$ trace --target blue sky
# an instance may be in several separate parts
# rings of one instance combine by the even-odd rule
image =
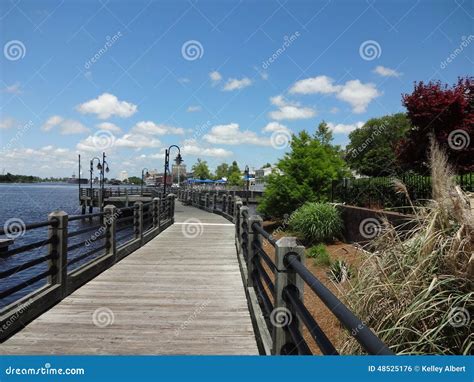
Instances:
[[[348,141],[348,133],[371,118],[402,111],[401,94],[412,90],[414,81],[440,80],[452,84],[458,77],[472,74],[474,59],[473,29],[474,3],[469,1],[177,1],[1,0],[0,9],[2,54],[0,58],[0,171],[46,176],[67,176],[76,170],[76,157],[79,152],[86,161],[105,150],[108,154],[112,177],[125,169],[130,175],[139,173],[143,167],[163,169],[163,149],[171,144],[180,144],[185,162],[190,168],[199,156],[213,166],[236,159],[240,166],[258,167],[268,162],[274,162],[285,153],[289,134],[305,129],[311,131],[324,119],[334,131],[335,142],[344,146]]]

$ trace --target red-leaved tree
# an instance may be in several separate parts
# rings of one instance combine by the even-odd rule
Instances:
[[[432,134],[441,146],[445,149],[450,161],[457,171],[462,174],[474,171],[474,77],[465,77],[458,80],[457,84],[451,87],[440,82],[415,83],[414,90],[411,94],[404,94],[402,99],[413,128],[408,132],[407,136],[398,143],[396,149],[397,160],[403,169],[421,172],[426,172],[428,168],[427,158],[429,147],[429,138]]]

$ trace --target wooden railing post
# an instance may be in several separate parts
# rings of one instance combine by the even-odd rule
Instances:
[[[217,206],[217,200],[218,194],[217,192],[213,194],[212,208],[212,212],[214,212],[216,210]]]
[[[245,219],[246,214],[248,216],[249,209],[245,206],[243,206],[240,210],[240,214],[239,218],[240,224],[239,230],[240,234],[239,240],[240,244],[240,249],[241,247],[243,257],[246,263],[247,263],[247,249],[248,233],[249,235],[248,228],[248,222],[246,218]]]
[[[233,216],[233,197],[229,195],[228,202],[227,211],[226,211],[228,215],[229,215]]]
[[[134,225],[135,239],[140,239],[141,244],[143,241],[143,203],[139,201],[134,203]]]
[[[298,354],[294,343],[288,330],[288,325],[294,325],[301,330],[301,325],[294,311],[291,310],[289,305],[287,305],[283,297],[284,290],[288,287],[296,288],[301,299],[304,299],[303,289],[304,283],[300,276],[293,271],[287,268],[285,256],[289,253],[296,253],[299,257],[299,261],[304,262],[304,247],[297,245],[295,237],[283,237],[276,242],[275,251],[275,263],[276,267],[275,278],[275,299],[274,308],[271,313],[270,318],[273,328],[272,332],[273,346],[273,355],[288,354]]]
[[[68,237],[68,214],[63,211],[53,211],[48,216],[48,220],[53,223],[48,229],[48,236],[52,241],[47,248],[52,258],[49,262],[49,266],[54,272],[48,279],[50,284],[60,285],[60,291],[61,299],[67,296],[67,259]]]
[[[252,227],[254,223],[261,226],[262,224],[262,218],[257,215],[251,215],[248,220],[248,229],[247,252],[248,256],[247,261],[247,269],[248,273],[247,286],[252,288],[254,285],[252,276],[255,269],[254,261],[259,261],[260,257],[256,252],[252,245],[255,245],[262,250],[262,236]]]
[[[240,214],[240,210],[244,204],[242,202],[239,198],[236,202],[234,213],[235,236],[235,239],[237,251],[239,254],[241,251],[241,249],[240,244],[241,246],[240,237],[240,230],[241,226],[240,221],[241,217]]]
[[[105,234],[105,254],[111,254],[116,255],[116,222],[118,210],[115,205],[106,205],[104,209],[105,217],[104,216]]]
[[[169,202],[168,209],[168,216],[171,220],[172,224],[174,224],[174,219],[175,201],[175,195],[171,193],[167,195],[167,198]]]
[[[224,194],[222,197],[222,211],[225,212],[226,212],[227,204],[227,195]]]
[[[210,195],[211,194],[207,193],[205,195],[205,207],[206,211],[209,211],[210,207],[209,209],[210,199]]]
[[[152,202],[153,202],[152,206],[153,216],[153,227],[156,228],[160,226],[160,198],[156,197],[154,197]]]

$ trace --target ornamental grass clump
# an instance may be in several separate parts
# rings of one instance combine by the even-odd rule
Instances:
[[[414,207],[413,228],[408,232],[400,232],[385,221],[381,234],[371,243],[372,253],[368,255],[358,272],[350,281],[350,287],[346,295],[346,302],[353,311],[370,328],[397,354],[472,354],[474,338],[472,320],[474,316],[474,226],[473,213],[468,198],[454,182],[453,174],[447,162],[446,155],[432,142],[430,158],[433,183],[432,200],[426,207]],[[348,337],[342,348],[343,353],[358,353],[363,352],[352,337]],[[404,192],[403,184],[397,184],[397,190]]]
[[[326,203],[306,203],[295,211],[290,217],[289,222],[289,228],[293,231],[300,233],[304,238],[305,241],[310,244],[315,243],[330,242],[341,235],[343,223],[338,210],[333,205]]]

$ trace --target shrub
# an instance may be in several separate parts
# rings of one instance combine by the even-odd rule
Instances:
[[[314,246],[313,246],[307,250],[307,256],[310,258],[314,259],[314,264],[316,265],[320,265],[329,266],[331,263],[331,259],[325,245],[320,243]]]
[[[330,242],[340,235],[342,230],[342,220],[338,211],[333,205],[325,203],[306,203],[295,211],[291,216],[289,220],[289,226],[291,230],[301,233],[306,241],[310,243],[323,242]]]
[[[346,281],[350,278],[352,277],[353,272],[350,266],[343,260],[339,260],[332,264],[328,274],[331,279],[336,282],[339,283]]]

